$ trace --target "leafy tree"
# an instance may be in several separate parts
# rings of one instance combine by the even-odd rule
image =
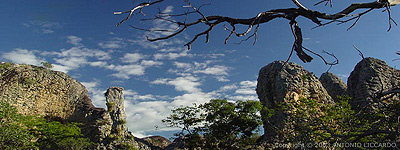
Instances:
[[[12,150],[17,149],[61,149],[66,150],[85,149],[89,149],[93,144],[89,139],[84,137],[77,123],[69,123],[63,124],[57,121],[53,121],[42,118],[38,118],[33,116],[27,116],[19,114],[16,109],[9,104],[4,102],[0,101],[0,149]]]
[[[219,99],[214,99],[207,103],[200,105],[188,106],[175,109],[170,116],[162,121],[171,127],[178,127],[183,130],[175,135],[185,138],[183,142],[186,148],[194,148],[199,147],[211,149],[235,149],[244,148],[255,143],[258,136],[257,132],[262,124],[262,119],[259,114],[263,107],[259,101],[238,101],[235,103]]]

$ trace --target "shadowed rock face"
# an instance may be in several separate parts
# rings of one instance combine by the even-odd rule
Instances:
[[[284,64],[286,63],[282,61],[275,61],[261,69],[259,73],[258,81],[256,90],[259,98],[263,105],[269,108],[278,108],[280,104],[298,103],[301,98],[313,99],[318,100],[318,103],[329,104],[334,102],[315,75],[307,71],[302,67],[293,63]],[[293,136],[294,124],[291,120],[291,111],[277,111],[273,116],[264,122],[264,137],[266,142],[276,142],[285,141],[286,137]]]
[[[378,59],[372,58],[365,58],[357,64],[348,79],[348,88],[347,92],[353,99],[349,102],[356,111],[364,107],[371,108],[375,108],[375,104],[374,100],[377,94],[391,89],[400,87],[400,71],[389,66],[384,62]],[[398,94],[393,96],[387,100],[399,100]]]
[[[319,79],[323,86],[331,97],[336,101],[338,101],[337,95],[338,96],[340,96],[345,94],[347,89],[347,85],[338,77],[332,73],[330,72],[326,72],[321,75],[320,79]]]

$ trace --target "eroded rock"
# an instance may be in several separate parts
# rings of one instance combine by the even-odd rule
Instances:
[[[375,109],[377,104],[375,101],[378,94],[395,88],[400,88],[400,70],[395,69],[389,66],[383,61],[373,58],[365,58],[356,65],[354,69],[351,73],[348,79],[348,88],[347,92],[352,98],[352,100],[348,102],[351,104],[353,109],[357,111],[363,108]],[[400,99],[398,95],[393,95],[393,97],[387,99],[388,101]]]
[[[276,109],[276,110],[273,116],[264,121],[264,137],[263,141],[267,143],[278,143],[297,142],[295,141],[289,141],[291,137],[295,137],[294,127],[296,122],[293,122],[292,114],[296,111],[296,108],[291,108],[288,110],[277,109],[275,108],[281,108],[282,105],[293,104],[299,104],[303,98],[316,100],[320,104],[334,104],[333,100],[329,95],[315,75],[307,71],[302,67],[293,63],[284,64],[286,63],[282,61],[275,61],[261,69],[259,73],[258,81],[256,90],[259,98],[263,105],[270,109]]]
[[[347,86],[339,77],[334,74],[330,72],[326,72],[321,75],[320,79],[319,79],[323,86],[331,97],[336,101],[338,101],[339,100],[337,96],[341,96],[346,94]]]

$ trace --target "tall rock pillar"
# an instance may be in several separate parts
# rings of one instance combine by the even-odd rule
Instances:
[[[111,134],[113,134],[116,136],[120,137],[124,137],[129,134],[126,125],[126,116],[124,108],[123,88],[121,87],[110,87],[105,94],[106,98],[106,105],[112,121],[113,121],[112,126]]]

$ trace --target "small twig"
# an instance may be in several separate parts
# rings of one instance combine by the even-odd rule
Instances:
[[[313,5],[316,6],[324,2],[326,2],[325,5],[326,6],[329,4],[332,9],[333,5],[333,1],[331,0],[321,0],[321,1]]]
[[[357,50],[359,54],[362,58],[362,59],[366,59],[365,58],[362,52],[354,45],[352,46]]]
[[[326,65],[332,65],[330,66],[337,65],[339,62],[335,55],[331,54],[327,52],[324,52],[335,58],[336,60],[332,62],[330,62],[326,61],[324,57],[317,53],[307,48],[303,47],[302,48],[315,55],[321,58]]]

